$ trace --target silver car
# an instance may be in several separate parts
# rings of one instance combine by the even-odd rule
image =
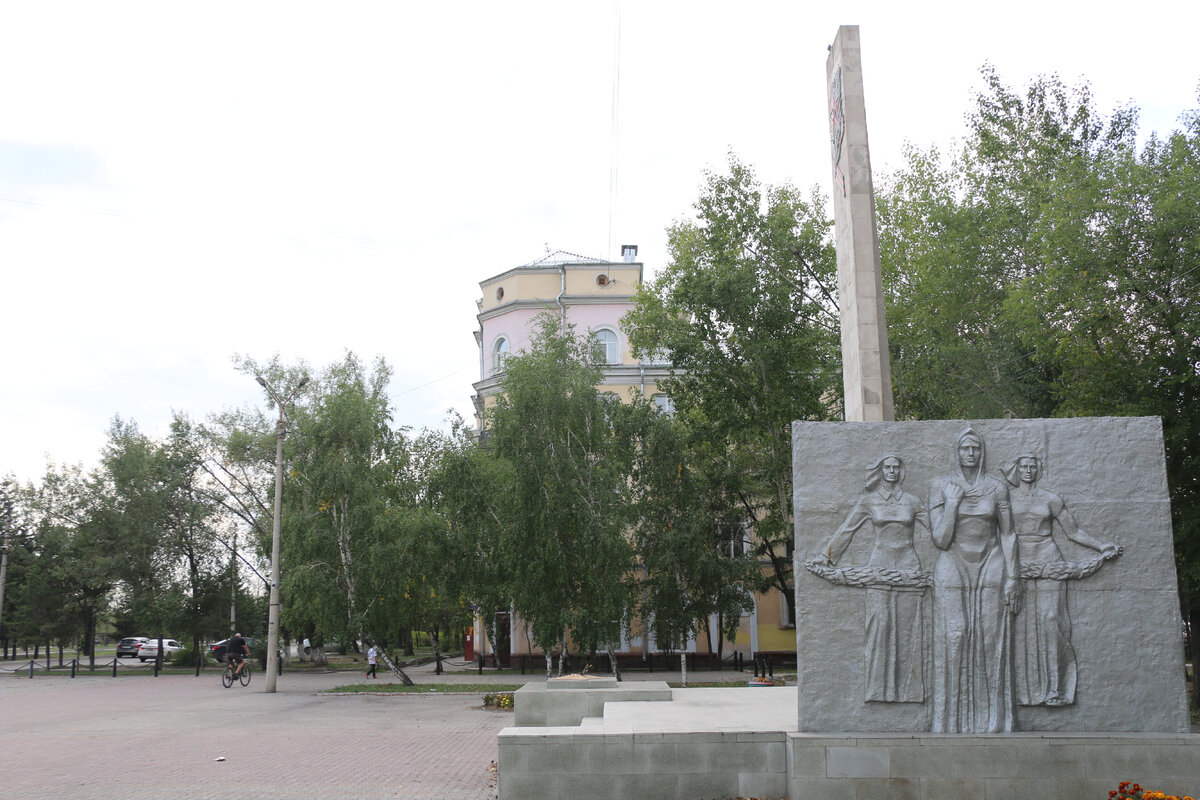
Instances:
[[[159,643],[158,639],[149,639],[139,650],[137,656],[139,660],[143,662],[157,658],[159,653],[158,648]],[[177,640],[164,638],[162,641],[163,649],[162,655],[164,660],[172,653],[184,649],[183,647]]]

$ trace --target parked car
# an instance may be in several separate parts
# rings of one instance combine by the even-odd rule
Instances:
[[[220,662],[224,662],[227,648],[228,638],[213,644],[209,648],[209,654],[216,660]],[[248,637],[244,637],[248,647],[253,653],[255,646],[255,640]]]
[[[116,657],[137,657],[140,649],[150,638],[141,636],[123,638],[118,644],[115,653]]]
[[[159,643],[158,639],[149,639],[140,649],[137,656],[141,662],[158,658],[159,653]],[[164,638],[162,641],[163,651],[163,658],[165,659],[172,653],[184,649],[183,647],[177,640]]]

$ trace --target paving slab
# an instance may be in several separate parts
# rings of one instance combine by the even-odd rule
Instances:
[[[223,688],[216,670],[193,676],[62,677],[0,678],[0,746],[5,766],[0,783],[0,798],[97,799],[137,796],[156,783],[155,794],[175,798],[207,798],[242,795],[262,800],[277,798],[412,798],[418,800],[492,800],[496,795],[494,775],[488,765],[498,759],[497,733],[512,721],[512,713],[483,710],[480,694],[374,695],[323,695],[320,690],[361,680],[356,673],[286,674],[280,677],[275,695],[262,692],[261,671],[249,687]]]

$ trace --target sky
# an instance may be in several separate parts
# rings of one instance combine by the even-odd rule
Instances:
[[[721,169],[732,151],[769,183],[831,190],[825,80],[826,51],[841,24],[860,25],[869,135],[875,179],[901,166],[904,145],[952,147],[987,62],[1009,86],[1022,87],[1036,75],[1058,74],[1069,84],[1088,82],[1103,111],[1132,102],[1141,108],[1141,132],[1174,130],[1180,114],[1199,107],[1200,61],[1194,54],[1200,2],[1175,0],[1103,14],[1094,4],[1018,0],[1004,4],[672,0],[484,3],[340,2],[43,2],[0,4],[0,336],[0,473],[37,481],[49,462],[95,464],[115,414],[160,437],[177,411],[201,421],[214,411],[266,403],[256,382],[233,367],[235,354],[323,366],[350,352],[390,363],[397,424],[441,428],[451,410],[471,419],[471,383],[480,377],[474,330],[479,281],[557,250],[618,260],[621,244],[637,244],[649,278],[666,263],[666,226],[690,215],[706,169]]]

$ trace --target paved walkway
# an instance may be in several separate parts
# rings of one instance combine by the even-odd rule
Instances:
[[[144,796],[219,799],[235,794],[257,800],[410,798],[414,800],[491,800],[496,797],[495,776],[488,768],[498,757],[497,733],[513,721],[511,713],[483,710],[481,694],[377,695],[322,695],[321,690],[365,680],[361,672],[284,672],[273,695],[264,694],[261,670],[249,687],[223,688],[215,667],[200,675],[123,675],[115,680],[105,672],[78,678],[37,674],[34,679],[0,674],[0,798],[98,800]],[[543,674],[451,672],[438,677],[428,664],[407,671],[417,683],[520,683],[545,680]],[[744,681],[744,673],[691,671],[690,679]],[[679,680],[679,673],[627,673],[629,680]],[[385,672],[378,683],[395,680]]]
[[[224,689],[215,670],[199,676],[121,677],[0,679],[0,747],[5,767],[0,773],[0,798],[123,798],[143,796],[207,799],[241,795],[256,800],[412,798],[422,800],[487,800],[495,797],[495,779],[488,767],[497,757],[497,733],[513,720],[510,713],[481,710],[482,695],[330,695],[319,690],[354,681],[355,674],[281,675],[276,695],[263,694],[260,672],[250,686]]]

